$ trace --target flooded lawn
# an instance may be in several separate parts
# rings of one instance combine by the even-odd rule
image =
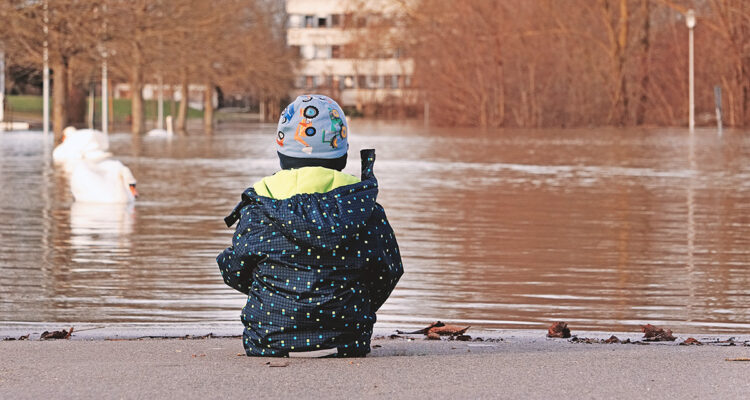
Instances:
[[[380,325],[422,325],[437,319],[487,328],[546,328],[550,321],[565,320],[575,329],[634,330],[641,322],[667,326],[678,332],[748,332],[750,328],[750,134],[726,131],[722,140],[712,130],[698,131],[693,137],[685,130],[568,130],[560,131],[436,129],[352,121],[348,173],[359,174],[359,148],[377,148],[376,172],[382,189],[379,196],[399,239],[406,273],[392,296],[378,314]],[[112,152],[134,172],[141,196],[134,207],[75,204],[63,172],[51,165],[51,145],[38,133],[0,133],[0,321],[55,322],[238,322],[244,296],[223,285],[214,257],[229,244],[232,233],[221,221],[238,201],[243,189],[279,168],[273,145],[275,124],[238,128],[223,127],[211,138],[196,135],[170,140],[149,137],[134,142],[127,133],[111,135]]]

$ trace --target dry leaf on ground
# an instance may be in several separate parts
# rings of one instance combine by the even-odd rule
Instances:
[[[571,334],[570,330],[567,326],[567,323],[563,322],[555,322],[548,328],[548,332],[547,337],[554,338],[570,338]]]
[[[614,343],[622,343],[620,339],[613,335],[611,337],[603,341],[603,343],[609,344]]]
[[[409,332],[398,330],[395,331],[399,334],[427,334],[432,328],[445,326],[445,324],[440,321],[437,321],[432,323],[426,327],[418,330]]]
[[[669,329],[665,329],[651,325],[652,324],[647,324],[642,326],[642,330],[644,333],[644,341],[674,341],[677,339],[672,335],[672,331]]]
[[[454,325],[445,325],[438,327],[434,327],[428,330],[428,334],[432,333],[440,335],[449,335],[454,336],[463,335],[471,326],[462,327]]]
[[[52,339],[69,339],[71,336],[73,332],[74,328],[72,326],[69,331],[63,330],[50,332],[46,331],[42,333],[40,338],[43,340]]]
[[[688,338],[679,344],[682,345],[703,345],[703,343],[694,338],[690,337]]]

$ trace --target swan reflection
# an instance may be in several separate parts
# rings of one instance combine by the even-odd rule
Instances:
[[[93,257],[93,261],[105,263],[112,262],[111,257],[99,253],[103,252],[128,253],[131,246],[131,236],[133,232],[135,217],[135,210],[132,203],[84,203],[74,202],[71,206],[70,216],[71,244],[76,254],[76,258],[88,259]]]

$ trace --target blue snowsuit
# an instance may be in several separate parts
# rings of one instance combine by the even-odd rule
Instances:
[[[225,284],[249,296],[241,317],[244,326],[243,342],[247,354],[255,356],[287,356],[289,352],[303,352],[336,348],[338,357],[365,356],[370,350],[370,342],[376,312],[387,299],[403,272],[398,245],[383,209],[376,201],[378,186],[373,170],[375,150],[362,150],[362,180],[358,183],[340,187],[324,193],[300,194],[281,200],[258,195],[252,187],[242,193],[242,200],[225,220],[228,227],[239,221],[231,246],[216,257]]]

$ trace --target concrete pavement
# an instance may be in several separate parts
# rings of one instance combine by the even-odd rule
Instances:
[[[562,398],[703,398],[744,399],[750,397],[750,361],[726,361],[750,357],[749,338],[736,337],[734,347],[726,343],[697,346],[680,346],[675,343],[633,344],[594,344],[572,343],[565,339],[547,339],[540,331],[502,331],[483,334],[489,341],[428,341],[417,335],[392,339],[386,336],[373,340],[373,353],[365,359],[285,359],[244,357],[240,338],[176,339],[94,340],[0,341],[0,399],[77,398],[160,398],[203,399],[236,397],[272,399],[277,398],[488,398],[539,399]],[[728,337],[696,335],[702,341],[724,340]],[[607,338],[605,333],[578,333],[582,337]],[[618,334],[621,339],[638,340],[639,334]]]

